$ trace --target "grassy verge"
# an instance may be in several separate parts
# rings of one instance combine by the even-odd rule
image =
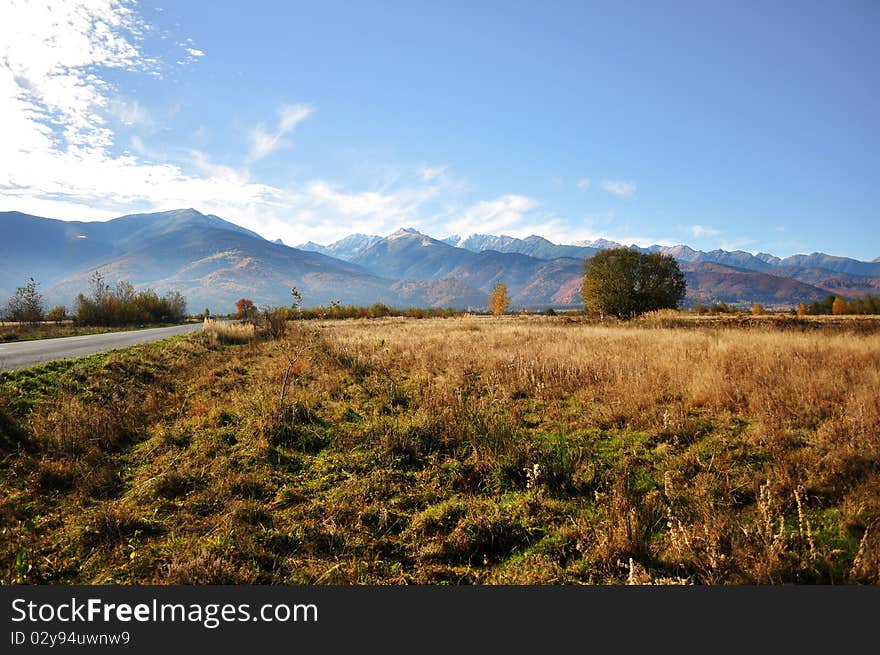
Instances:
[[[876,334],[781,333],[774,330],[687,330],[632,326],[595,326],[548,318],[395,320],[314,322],[283,340],[226,345],[205,335],[192,335],[81,361],[65,369],[10,373],[0,380],[0,581],[7,582],[171,583],[814,583],[880,583],[880,341]]]

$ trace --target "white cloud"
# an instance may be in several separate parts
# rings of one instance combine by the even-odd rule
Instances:
[[[577,187],[582,190],[588,190],[591,186],[591,180],[588,178],[582,178],[577,181]]]
[[[396,221],[412,219],[421,206],[436,194],[437,189],[433,187],[417,189],[400,189],[394,192],[386,193],[372,191],[348,193],[341,192],[325,181],[312,181],[305,186],[305,195],[313,209],[327,208],[337,215],[348,217],[364,217],[381,218],[381,225],[396,225]]]
[[[502,232],[511,233],[525,227],[524,224],[527,220],[527,214],[537,207],[538,203],[533,199],[523,195],[507,194],[492,200],[481,201],[474,204],[458,216],[445,223],[448,232],[463,235],[475,233],[491,233],[496,234]]]
[[[631,181],[604,180],[600,183],[600,187],[607,192],[624,198],[628,198],[635,194],[637,188],[635,183]]]
[[[195,48],[187,47],[186,50],[192,57],[201,57],[205,56],[205,53],[201,50]]]
[[[708,238],[720,236],[720,230],[713,228],[696,224],[691,226],[690,231],[693,236],[697,238]]]
[[[98,67],[105,69],[145,70],[154,65],[140,55],[137,42],[145,27],[128,3],[117,3],[110,0],[95,0],[89,3],[0,3],[0,116],[6,129],[0,145],[0,157],[6,160],[19,154],[50,150],[58,147],[98,149],[108,146],[112,140],[112,134],[100,114],[110,104],[108,98],[109,85],[93,72]]]
[[[419,175],[423,181],[429,182],[441,177],[444,175],[448,167],[444,165],[442,166],[431,167],[427,166],[419,168]]]
[[[756,243],[755,240],[747,237],[740,237],[729,240],[725,240],[720,243],[720,247],[725,250],[731,251],[744,249],[748,246]],[[756,254],[755,250],[751,250],[752,254]]]
[[[136,100],[127,100],[120,98],[114,98],[109,101],[107,108],[107,113],[114,118],[123,124],[129,126],[137,125],[141,126],[150,125],[154,122],[148,111]]]
[[[312,115],[314,109],[306,105],[299,104],[295,105],[285,105],[279,108],[278,113],[279,118],[277,127],[273,132],[268,131],[261,125],[254,128],[250,134],[251,148],[248,158],[249,162],[257,161],[288,145],[283,137],[290,132],[298,125]]]
[[[138,154],[143,155],[146,153],[146,148],[144,143],[142,139],[137,135],[133,135],[130,139],[130,143],[133,151]]]

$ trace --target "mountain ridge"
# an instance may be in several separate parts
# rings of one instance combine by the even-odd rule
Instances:
[[[823,268],[833,272],[857,274],[867,276],[880,276],[880,257],[871,261],[866,261],[818,252],[807,254],[796,254],[783,258],[767,253],[760,252],[755,254],[740,250],[729,251],[718,249],[707,251],[697,250],[685,244],[669,246],[653,245],[642,247],[632,244],[628,246],[611,240],[599,239],[588,241],[578,241],[571,244],[558,244],[538,235],[532,235],[523,239],[506,235],[496,235],[475,233],[466,237],[453,235],[437,240],[451,246],[478,252],[486,250],[525,254],[545,259],[564,257],[585,258],[593,255],[601,249],[624,247],[634,248],[643,252],[658,252],[671,255],[680,261],[718,263],[760,271],[768,271],[775,267],[789,266]],[[311,242],[296,247],[332,248],[337,244],[355,236],[376,242],[384,237],[376,235],[358,235],[348,236],[325,247]]]
[[[583,271],[583,259],[618,243],[604,240],[559,245],[537,234],[524,238],[478,234],[437,239],[411,227],[401,228],[386,236],[353,234],[326,246],[310,242],[291,248],[278,239],[271,241],[228,220],[189,208],[152,213],[130,214],[104,222],[62,221],[15,212],[0,212],[0,302],[32,275],[41,282],[47,302],[71,304],[76,294],[87,291],[88,277],[99,268],[110,283],[124,278],[139,287],[182,291],[195,312],[206,306],[225,314],[239,297],[249,297],[257,304],[290,304],[290,288],[296,285],[310,306],[338,301],[344,304],[483,308],[494,283],[505,282],[515,307],[580,306],[579,292]],[[741,304],[760,302],[779,307],[814,300],[831,293],[852,297],[880,291],[880,264],[820,253],[781,258],[765,253],[716,250],[705,252],[680,244],[676,246],[652,245],[639,251],[667,253],[678,258],[689,284],[687,303],[721,300]]]

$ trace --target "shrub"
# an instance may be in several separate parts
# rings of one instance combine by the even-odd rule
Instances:
[[[231,323],[220,322],[212,319],[205,319],[203,328],[204,332],[210,345],[225,344],[239,344],[246,343],[254,339],[255,335],[255,327],[253,324]]]
[[[60,323],[67,319],[67,310],[65,306],[61,305],[62,306],[57,306],[50,310],[46,317],[48,321],[52,321],[56,323]]]
[[[186,300],[178,291],[171,291],[161,297],[150,288],[137,292],[129,282],[119,281],[114,289],[106,284],[98,270],[90,279],[91,296],[78,295],[76,301],[76,322],[82,325],[100,325],[104,326],[141,324],[146,323],[173,323],[182,321],[186,316]]]

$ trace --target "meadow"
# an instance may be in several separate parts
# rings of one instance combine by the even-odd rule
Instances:
[[[259,584],[687,584],[880,583],[880,329],[872,320],[791,320],[693,321],[663,314],[627,323],[586,321],[569,315],[291,321],[283,339],[260,339],[249,331],[224,334],[222,328],[117,352],[0,375],[0,579],[1,583]]]

